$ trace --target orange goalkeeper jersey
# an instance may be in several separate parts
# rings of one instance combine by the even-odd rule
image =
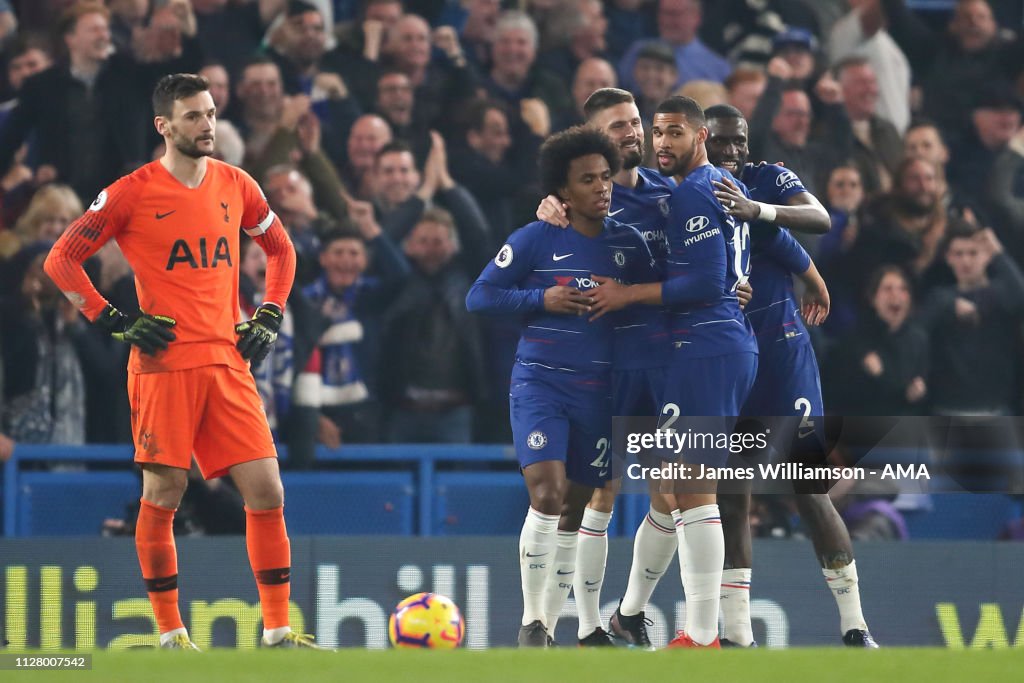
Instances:
[[[197,188],[187,188],[157,160],[120,179],[101,192],[83,216],[71,224],[54,247],[46,263],[46,271],[89,320],[95,320],[107,303],[88,279],[81,264],[111,238],[115,238],[133,270],[140,307],[145,313],[168,316],[176,320],[175,339],[167,350],[149,357],[133,346],[129,367],[134,372],[157,372],[220,364],[245,369],[247,365],[235,348],[237,336],[233,330],[239,315],[239,260],[240,230],[245,230],[268,254],[266,300],[283,308],[294,278],[295,251],[255,181],[241,169],[207,158],[207,172]]]

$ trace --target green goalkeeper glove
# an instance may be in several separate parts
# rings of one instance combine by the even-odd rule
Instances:
[[[257,308],[252,319],[236,325],[235,331],[240,337],[236,345],[243,359],[253,361],[256,366],[266,358],[277,339],[279,330],[282,323],[283,313],[276,305],[266,303]]]
[[[108,304],[95,321],[97,325],[109,333],[115,340],[137,346],[143,353],[154,355],[160,350],[167,349],[168,343],[175,340],[176,336],[171,330],[176,324],[175,320],[166,316],[152,315],[143,313],[132,323],[128,317],[113,306]]]

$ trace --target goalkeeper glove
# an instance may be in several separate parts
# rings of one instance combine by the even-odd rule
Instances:
[[[109,303],[94,322],[118,341],[136,346],[145,354],[154,355],[160,350],[167,350],[168,342],[175,341],[176,337],[171,330],[177,322],[169,317],[142,313],[133,323],[128,317]]]
[[[254,364],[258,364],[266,358],[277,339],[283,316],[282,312],[276,305],[265,303],[256,309],[252,319],[236,325],[235,331],[240,337],[236,346],[244,360],[253,360]]]

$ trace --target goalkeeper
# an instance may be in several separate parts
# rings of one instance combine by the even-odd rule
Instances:
[[[205,79],[187,73],[163,77],[153,94],[154,122],[167,147],[164,156],[109,185],[61,237],[45,262],[46,272],[86,317],[132,347],[129,363],[129,393],[136,460],[143,470],[143,491],[136,533],[136,544],[142,573],[160,635],[161,647],[194,650],[179,613],[177,559],[172,530],[173,518],[184,491],[193,455],[205,479],[231,474],[245,502],[247,550],[259,592],[264,626],[264,646],[315,647],[311,637],[291,632],[289,625],[290,549],[283,513],[283,492],[274,445],[248,363],[263,360],[275,342],[295,270],[295,249],[254,181],[241,170],[210,158],[214,149],[216,111]],[[133,321],[106,302],[88,279],[81,264],[111,238],[116,238],[135,273],[141,313]],[[268,254],[266,300],[250,321],[238,322],[239,239],[242,230]]]

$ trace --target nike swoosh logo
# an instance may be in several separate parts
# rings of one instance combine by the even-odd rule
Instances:
[[[616,215],[624,210],[624,207],[612,212],[610,212],[607,214],[610,218],[611,217]]]
[[[608,474],[608,470],[601,470],[598,474],[598,476],[603,478],[604,477]]]
[[[663,573],[665,572],[663,571],[658,571],[658,572],[648,569],[650,568],[645,568],[645,572],[646,572],[652,575],[659,575]]]
[[[526,556],[527,557],[539,557],[547,555],[548,553],[535,554],[531,554],[527,551]]]
[[[575,570],[571,571],[567,571],[557,570],[556,574],[561,575],[566,575],[573,574]]]
[[[596,581],[592,582],[589,581],[585,581],[585,585],[587,586],[591,586],[596,585],[600,583],[600,581]]]
[[[172,214],[176,212],[176,210],[173,210],[162,214],[158,212],[155,214],[156,220],[161,220]]]
[[[805,432],[805,431],[800,430],[798,434],[798,437],[802,439],[814,434],[814,430],[812,429]]]
[[[573,255],[573,253],[568,253],[570,254],[561,255],[553,254],[552,259],[554,261],[560,261]]]

